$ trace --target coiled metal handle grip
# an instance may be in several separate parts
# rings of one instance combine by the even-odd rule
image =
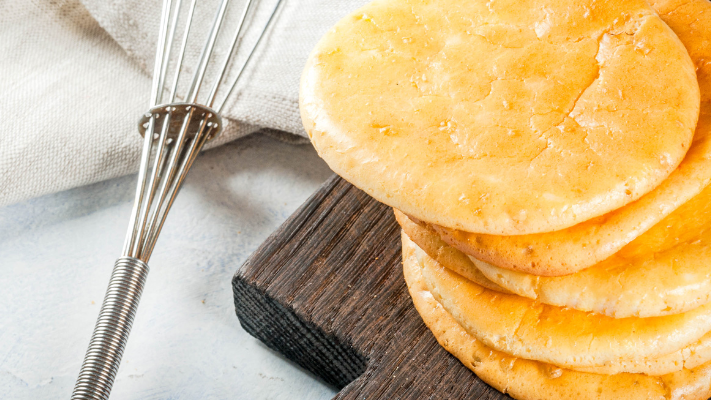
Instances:
[[[109,396],[132,325],[149,269],[148,265],[141,260],[131,257],[121,257],[116,261],[96,325],[78,378],[71,399],[76,400],[107,400]]]

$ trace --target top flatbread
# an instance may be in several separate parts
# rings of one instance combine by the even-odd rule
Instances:
[[[685,158],[676,170],[659,186],[635,202],[607,214],[560,231],[540,234],[513,236],[501,236],[472,233],[433,226],[448,243],[463,252],[499,267],[542,276],[559,276],[573,273],[596,264],[616,253],[624,246],[642,234],[701,191],[711,181],[711,3],[707,0],[663,0],[653,2],[653,6],[662,18],[675,32],[686,47],[697,69],[698,81],[701,92],[700,116],[692,145]]]
[[[660,222],[704,189],[711,179],[711,103],[702,103],[701,114],[692,146],[683,162],[659,187],[635,202],[607,214],[560,231],[528,235],[506,236],[479,234],[418,222],[435,230],[445,242],[463,252],[481,260],[503,268],[540,276],[560,276],[572,274],[602,262]]]
[[[379,200],[421,220],[466,231],[502,235],[514,235],[559,230],[619,208],[658,186],[677,166],[690,145],[698,114],[699,96],[694,66],[680,41],[644,1],[482,0],[471,1],[443,0],[428,1],[377,0],[344,19],[323,37],[310,57],[302,77],[300,104],[304,125],[318,151],[334,171]]]

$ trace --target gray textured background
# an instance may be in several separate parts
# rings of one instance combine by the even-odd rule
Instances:
[[[335,393],[298,367],[280,357],[242,330],[234,312],[230,282],[232,275],[253,250],[297,208],[332,173],[311,147],[288,145],[258,134],[204,153],[198,158],[168,219],[150,264],[151,271],[112,397],[116,399],[329,399]],[[135,174],[27,201],[0,209],[0,397],[11,399],[48,399],[69,398],[115,261],[119,255],[133,200]]]

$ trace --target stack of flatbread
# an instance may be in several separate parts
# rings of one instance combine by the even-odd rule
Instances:
[[[711,31],[711,3],[707,0],[527,0],[377,0],[340,21],[317,45],[305,69],[300,90],[303,122],[318,152],[338,174],[392,208],[402,228],[404,274],[416,308],[441,345],[490,385],[518,399],[707,399],[711,394]]]

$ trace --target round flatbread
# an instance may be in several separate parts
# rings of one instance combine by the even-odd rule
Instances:
[[[334,171],[379,200],[417,218],[454,229],[500,235],[521,235],[563,229],[626,205],[659,185],[677,166],[689,148],[698,116],[699,94],[693,65],[681,42],[644,0],[518,1],[474,1],[440,0],[412,3],[401,0],[376,0],[345,18],[323,37],[309,58],[301,80],[300,105],[304,125],[317,151]]]
[[[664,21],[672,28],[687,48],[696,67],[701,94],[700,116],[691,148],[677,169],[658,187],[635,202],[602,216],[559,231],[539,234],[514,236],[500,236],[472,233],[433,226],[449,244],[470,255],[497,266],[541,276],[559,276],[573,273],[596,264],[612,255],[701,191],[711,180],[711,39],[711,3],[707,0],[665,0],[651,2]]]
[[[711,360],[711,333],[707,333],[697,341],[676,352],[656,357],[626,358],[619,358],[600,365],[590,366],[566,365],[569,369],[585,372],[612,374],[625,372],[640,373],[657,376],[679,371],[683,368],[690,369]],[[414,242],[410,236],[403,229],[403,249],[415,249],[407,251],[413,252],[419,265],[425,267],[428,262],[428,254]],[[446,263],[443,267],[449,269]]]
[[[453,317],[471,334],[488,346],[516,357],[532,359],[570,368],[624,365],[627,360],[647,360],[652,363],[656,358],[669,357],[674,353],[677,361],[682,364],[691,354],[681,350],[696,343],[711,330],[711,306],[706,305],[685,313],[661,317],[616,319],[605,316],[542,304],[519,296],[499,293],[484,288],[443,267],[426,254],[422,254],[422,272],[429,290]]]
[[[659,400],[704,400],[711,396],[711,362],[697,367],[658,377],[624,373],[609,375],[572,371],[541,362],[512,357],[486,346],[465,331],[428,291],[411,247],[403,246],[403,266],[405,279],[415,307],[439,343],[488,384],[500,391],[520,400]]]
[[[397,219],[404,231],[415,243],[440,264],[476,283],[489,289],[516,294],[542,303],[610,316],[616,318],[639,317],[645,318],[676,314],[691,310],[711,301],[711,201],[711,185],[698,195],[671,214],[663,221],[611,257],[589,268],[574,274],[558,277],[543,277],[502,268],[466,255],[443,242],[434,232],[409,220],[405,215],[396,212]],[[446,253],[448,257],[437,257]]]

